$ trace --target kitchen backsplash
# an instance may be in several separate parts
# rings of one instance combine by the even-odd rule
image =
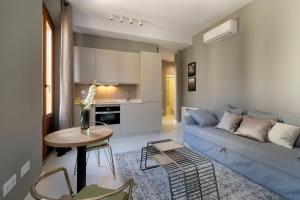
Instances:
[[[127,97],[127,92],[128,94],[130,99],[136,99],[137,97],[137,86],[135,85],[116,85],[112,86],[97,86],[96,94],[95,99],[106,99],[104,100],[111,99],[126,99]],[[76,100],[77,98],[84,99],[87,95],[90,84],[75,84],[74,92],[75,98]],[[85,91],[85,94],[81,94],[81,91]]]

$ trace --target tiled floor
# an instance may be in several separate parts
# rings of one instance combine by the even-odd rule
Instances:
[[[161,133],[155,134],[137,136],[118,138],[112,138],[110,141],[113,151],[113,153],[125,152],[135,150],[139,150],[149,141],[157,140],[161,139],[170,138],[180,142],[182,141],[182,137],[181,128],[180,124],[175,124],[172,117],[165,117],[163,120],[163,127]],[[102,166],[98,167],[96,158],[95,154],[91,152],[87,166],[87,184],[96,184],[105,187],[116,188],[122,184],[120,179],[117,174],[115,181],[111,172],[103,151],[101,153],[101,165]],[[76,190],[76,175],[73,175],[73,171],[76,157],[76,149],[74,149],[58,159],[53,152],[49,157],[45,163],[44,167],[44,171],[46,171],[60,167],[64,167],[68,170],[74,190]],[[59,197],[61,194],[66,193],[67,189],[62,174],[59,176],[54,176],[48,179],[39,186],[39,190],[44,192],[44,193],[53,197]]]

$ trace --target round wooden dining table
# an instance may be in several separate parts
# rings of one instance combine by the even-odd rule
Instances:
[[[77,147],[77,193],[86,186],[86,145],[92,144],[103,141],[110,138],[112,136],[113,130],[108,126],[93,126],[88,129],[84,131],[79,127],[70,128],[57,131],[47,135],[44,138],[45,145],[52,147]]]

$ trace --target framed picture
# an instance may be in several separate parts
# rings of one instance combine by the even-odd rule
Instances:
[[[196,91],[196,77],[190,77],[192,78],[188,78],[188,91]]]
[[[196,62],[191,62],[193,63],[189,63],[188,66],[188,77],[191,77],[196,76]]]

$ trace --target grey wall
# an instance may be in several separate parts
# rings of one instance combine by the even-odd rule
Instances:
[[[180,54],[180,52],[179,52],[175,54],[175,62],[176,86],[176,103],[175,116],[177,121],[180,122],[181,120],[181,105],[183,105],[183,66],[183,62],[182,57]]]
[[[163,114],[165,117],[166,113],[166,75],[175,75],[176,73],[175,64],[176,63],[163,60],[162,63],[162,104]],[[174,110],[176,109],[175,107]]]
[[[154,44],[142,42],[120,39],[112,38],[100,36],[91,35],[78,33],[74,32],[74,37],[73,35],[74,41],[74,45],[77,46],[81,46],[95,48],[105,49],[116,50],[132,52],[138,52],[142,51],[157,52],[157,50],[158,46]]]
[[[2,186],[13,174],[17,174],[17,184],[5,199],[10,200],[18,200],[24,199],[29,190],[34,179],[38,177],[41,171],[42,163],[42,63],[42,23],[41,19],[42,3],[40,0],[29,0],[25,1],[13,0],[2,0],[0,3],[0,21],[1,31],[0,44],[0,82],[1,92],[0,103],[1,107],[0,124],[1,129],[0,134],[0,157],[1,161],[0,168],[0,199],[2,199]],[[20,180],[20,170],[27,160],[31,160],[31,170]]]
[[[216,24],[216,25],[228,19],[233,18],[238,19],[239,23],[239,33],[231,37],[210,45],[206,45],[202,43],[203,32],[194,36],[192,46],[180,52],[183,60],[183,105],[212,108],[227,103],[247,108],[268,111],[300,113],[300,80],[299,76],[300,72],[300,36],[300,14],[299,10],[300,4],[300,0],[256,0],[225,19]],[[197,92],[187,92],[187,64],[193,61],[197,61]]]

